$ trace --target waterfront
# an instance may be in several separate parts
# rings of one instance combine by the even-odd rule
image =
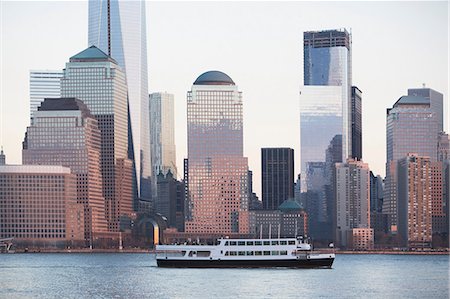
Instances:
[[[332,269],[169,269],[157,268],[153,254],[141,254],[88,253],[82,254],[0,254],[0,268],[2,272],[0,280],[0,298],[215,298],[303,298],[307,297],[358,298],[449,298],[449,255],[432,255],[428,256],[408,255],[338,255]]]

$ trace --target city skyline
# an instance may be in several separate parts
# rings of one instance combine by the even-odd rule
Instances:
[[[448,132],[448,89],[447,85],[448,44],[439,37],[449,35],[445,27],[448,17],[446,3],[384,3],[380,4],[348,3],[285,3],[279,7],[273,3],[167,3],[151,2],[147,5],[149,64],[155,63],[155,67],[150,67],[150,92],[165,91],[175,94],[175,108],[177,156],[177,167],[183,167],[182,159],[187,157],[184,94],[197,74],[213,69],[219,69],[230,75],[239,85],[246,98],[244,113],[244,156],[249,156],[249,168],[254,171],[256,193],[260,194],[260,147],[291,147],[295,149],[295,176],[300,172],[298,126],[299,98],[298,94],[302,81],[302,35],[304,31],[338,28],[351,28],[353,39],[353,84],[362,89],[364,160],[375,173],[384,176],[385,150],[385,111],[410,88],[420,88],[422,83],[444,94],[444,130]],[[22,51],[17,40],[13,36],[26,38],[19,33],[27,27],[23,25],[11,30],[15,23],[26,16],[30,24],[33,19],[34,7],[43,14],[42,9],[29,4],[25,10],[22,3],[2,3],[2,70],[0,143],[4,148],[8,163],[20,164],[20,142],[29,119],[28,112],[29,100],[27,96],[28,78],[22,79],[24,71],[26,78],[32,69],[62,69],[67,58],[86,46],[88,3],[65,3],[63,8],[57,1],[41,5],[55,15],[60,14],[69,20],[61,25],[63,43],[53,44],[51,38],[35,47],[24,60],[16,63],[17,68],[12,69],[8,58]],[[341,19],[333,17],[330,21],[308,19],[307,13],[323,6],[325,15],[353,7],[353,13],[344,15]],[[190,35],[185,32],[199,29],[200,24],[218,17],[205,32]],[[392,35],[383,36],[383,27],[394,23],[394,16],[400,12],[401,23],[397,17],[394,28],[390,28]],[[43,21],[40,34],[50,36],[56,33]],[[383,54],[379,60],[367,55],[386,51],[395,57],[394,62]],[[175,46],[174,38],[193,47],[193,50],[185,50]],[[234,37],[240,46],[234,47],[222,41],[223,37]],[[391,7],[383,16],[385,21],[372,25],[374,19],[379,21],[381,8]],[[174,25],[167,23],[164,18],[169,13],[176,13]],[[430,19],[419,27],[414,21],[418,15]],[[186,21],[178,10],[184,13],[194,9],[194,15]],[[426,45],[418,48],[420,38],[429,33]],[[267,21],[264,17],[270,10],[274,10],[274,19]],[[41,55],[50,48],[57,52],[52,57]],[[226,22],[225,16],[232,11],[234,20]],[[261,54],[265,59],[263,66],[256,66]],[[404,33],[414,29],[418,36],[409,36]],[[364,52],[369,45],[376,48],[376,52]],[[262,38],[274,41],[261,47]],[[200,42],[200,52],[192,57],[192,52],[199,50],[195,45]],[[187,27],[174,30],[180,22]],[[209,43],[202,42],[205,37],[211,38]],[[255,12],[252,17],[248,17],[247,11]],[[415,51],[411,51],[411,45],[418,47]],[[249,29],[244,29],[241,25],[249,25]],[[279,135],[279,131],[292,133]],[[285,14],[285,20],[280,21],[280,17]],[[260,50],[252,58],[255,49]],[[19,17],[18,10],[25,13]],[[249,37],[253,46],[246,41]],[[155,60],[163,60],[159,65]],[[272,119],[268,123],[262,119]],[[362,24],[365,20],[370,25]],[[376,60],[376,65],[369,60]]]

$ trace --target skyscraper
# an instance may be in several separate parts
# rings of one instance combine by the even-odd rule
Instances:
[[[129,121],[128,132],[129,144],[129,158],[134,161],[137,195],[142,200],[151,200],[150,181],[151,172],[148,97],[147,43],[146,38],[146,24],[145,1],[134,1],[102,0],[100,1],[89,1],[89,30],[88,44],[96,46],[116,60],[126,77],[128,95]]]
[[[116,61],[96,47],[92,46],[71,57],[64,70],[64,75],[61,81],[61,93],[63,97],[75,97],[83,101],[97,120],[101,138],[101,166],[103,181],[103,193],[106,203],[106,213],[110,230],[114,232],[119,231],[121,216],[131,216],[133,195],[131,187],[132,173],[132,161],[128,159],[128,139],[127,88],[124,74]]]
[[[437,120],[438,126],[438,131],[440,132],[444,130],[443,127],[444,123],[443,122],[443,94],[437,91],[430,88],[422,87],[424,88],[414,88],[408,89],[408,96],[417,96],[422,97],[430,101],[430,107],[434,114]]]
[[[262,148],[261,151],[262,186],[262,198],[263,208],[267,210],[276,210],[285,200],[294,198],[294,150],[290,148]]]
[[[352,152],[352,157],[361,160],[362,158],[362,92],[356,86],[352,86],[351,101],[351,124]]]
[[[348,159],[346,163],[336,163],[336,199],[335,206],[336,204],[335,215],[336,241],[342,246],[352,246],[349,241],[355,234],[354,229],[370,229],[370,181],[368,164],[352,159]],[[373,233],[366,236],[371,236],[373,245]]]
[[[408,154],[403,158],[398,161],[398,231],[402,239],[404,245],[411,247],[427,247],[431,246],[432,236],[432,225],[431,172],[431,162],[429,157],[420,156],[416,154]]]
[[[40,105],[44,100],[46,98],[60,98],[60,80],[63,76],[63,72],[59,70],[31,70],[30,73],[30,113],[30,118],[32,118],[34,113]]]
[[[333,182],[334,163],[343,161],[352,156],[352,126],[351,75],[352,71],[351,62],[351,34],[344,29],[336,30],[312,31],[304,32],[303,39],[304,86],[301,87],[300,98],[300,144],[301,178],[301,191],[309,216],[310,234],[317,240],[329,240],[333,237],[331,220],[334,199]],[[336,147],[340,143],[340,150]]]
[[[1,147],[0,154],[0,165],[5,165],[6,163],[6,155],[4,154],[3,147]]]
[[[335,92],[341,94],[339,122],[340,130],[343,137],[342,142],[344,160],[352,155],[351,151],[352,147],[351,142],[351,88],[352,84],[351,45],[351,34],[344,29],[337,30],[314,31],[304,32],[303,42],[304,48],[303,52],[304,58],[304,86],[341,86],[340,90]],[[320,112],[319,108],[325,104],[319,93],[315,95],[316,105],[316,112]],[[310,136],[301,136],[302,140]]]
[[[188,162],[188,168],[187,182],[189,207],[185,229],[189,233],[223,234],[238,233],[248,233],[248,188],[247,184],[248,170],[247,158],[243,157],[243,113],[242,94],[229,76],[219,71],[208,71],[197,78],[187,96]]]
[[[174,97],[172,94],[164,93],[153,93],[149,95],[150,126],[151,130],[150,133],[152,172],[152,176],[158,175],[160,171],[165,175],[170,170],[173,176],[177,179],[176,154],[175,140],[174,133],[175,129],[174,120]]]
[[[97,121],[83,102],[74,98],[57,98],[55,99],[45,99],[35,113],[31,124],[27,129],[22,155],[24,164],[39,165],[59,165],[70,167],[71,173],[76,174],[77,184],[77,203],[82,204],[84,208],[84,238],[87,245],[91,244],[96,234],[107,232],[107,224],[105,212],[105,202],[102,192],[102,179],[100,167],[100,133]]]
[[[398,160],[403,158],[409,153],[415,153],[420,156],[427,156],[431,162],[437,161],[437,144],[439,131],[438,126],[439,118],[431,107],[429,99],[419,96],[403,96],[396,101],[392,108],[387,110],[387,126],[386,130],[387,146],[386,178],[383,208],[383,213],[387,214],[390,230],[394,233],[397,229],[397,181],[397,164]]]

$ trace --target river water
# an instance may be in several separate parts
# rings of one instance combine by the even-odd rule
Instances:
[[[157,268],[154,254],[139,254],[88,253],[84,254],[0,254],[0,298],[449,298],[449,256],[441,255],[338,255],[332,269],[175,269]]]

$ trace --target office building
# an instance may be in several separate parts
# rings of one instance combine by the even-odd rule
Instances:
[[[157,195],[155,199],[155,212],[158,213],[167,218],[167,223],[168,227],[176,228],[180,231],[182,231],[184,224],[184,183],[176,180],[170,170],[165,174],[161,171],[157,176]]]
[[[24,164],[33,165],[61,165],[70,168],[72,173],[76,174],[77,184],[77,203],[82,204],[84,208],[84,237],[87,247],[91,244],[96,234],[107,232],[107,224],[105,212],[105,202],[102,192],[102,179],[100,167],[100,132],[98,128],[98,123],[85,104],[80,100],[73,98],[45,99],[34,115],[31,125],[27,129],[26,136],[23,143],[22,160]]]
[[[308,235],[308,215],[295,200],[291,199],[283,202],[277,209],[271,210],[253,210],[249,212],[250,233],[256,238],[262,237],[265,238],[277,238],[278,236],[286,238],[290,238]]]
[[[248,172],[248,186],[249,210],[259,210],[263,208],[262,203],[259,199],[255,192],[253,192],[253,173],[250,169]]]
[[[77,203],[76,182],[76,175],[72,174],[69,168],[60,166],[34,165],[1,165],[0,170],[0,238],[14,238],[14,243],[19,247],[55,247],[64,248],[68,246],[84,246],[83,205]]]
[[[414,88],[408,89],[408,96],[422,97],[430,101],[430,107],[437,121],[437,128],[439,132],[444,131],[444,124],[443,119],[444,121],[443,106],[443,94],[437,91],[430,88],[422,87],[424,88]]]
[[[354,234],[353,229],[370,229],[370,180],[368,164],[352,159],[348,159],[346,163],[337,163],[336,166],[335,190],[336,196],[334,223],[337,244],[342,247],[353,248],[353,244],[351,243],[351,239]]]
[[[117,233],[120,229],[120,219],[124,216],[133,217],[132,167],[133,163],[128,157],[128,140],[127,87],[124,74],[116,61],[95,46],[91,46],[85,50],[71,57],[64,70],[64,75],[61,81],[61,93],[64,98],[74,97],[80,99],[88,108],[97,120],[101,139],[101,153],[100,157],[103,182],[103,195],[106,203],[105,207],[109,230]]]
[[[60,70],[31,70],[30,73],[29,85],[30,95],[30,118],[33,118],[33,114],[38,108],[44,100],[46,98],[58,98],[61,96],[61,92],[60,81],[64,73]]]
[[[174,95],[167,93],[152,93],[149,97],[150,125],[151,130],[150,133],[151,155],[152,167],[152,176],[156,176],[161,172],[165,175],[170,170],[174,177],[177,178],[176,155],[175,139],[174,106]]]
[[[210,71],[198,76],[187,96],[188,164],[187,170],[188,208],[189,215],[185,224],[186,233],[227,234],[233,233],[248,234],[248,160],[243,155],[243,107],[242,94],[231,78],[224,73],[217,71]]]
[[[351,91],[351,135],[352,143],[351,141],[352,147],[352,157],[355,159],[362,160],[362,93],[360,89],[356,86],[352,86]]]
[[[437,159],[437,146],[439,129],[438,124],[439,118],[431,107],[430,99],[419,96],[402,96],[387,112],[386,142],[387,150],[386,175],[383,208],[383,213],[387,214],[390,230],[393,234],[397,232],[397,204],[398,200],[397,195],[397,166],[398,160],[403,158],[409,153],[415,153],[420,156],[426,156],[434,163]]]
[[[94,45],[113,58],[121,68],[126,78],[128,103],[128,135],[129,141],[128,158],[133,161],[133,185],[135,200],[134,208],[138,208],[137,198],[146,201],[151,201],[151,184],[150,180],[151,174],[149,117],[148,102],[148,75],[146,29],[146,10],[145,1],[129,1],[109,0],[107,1],[89,1],[88,47]]]
[[[267,210],[276,210],[285,200],[294,198],[294,150],[290,148],[261,148],[262,190],[262,198],[263,208]]]
[[[416,154],[408,154],[398,161],[398,232],[402,241],[402,245],[410,248],[423,247],[430,247],[432,240],[432,224],[431,171],[432,163],[429,157],[420,156]]]

